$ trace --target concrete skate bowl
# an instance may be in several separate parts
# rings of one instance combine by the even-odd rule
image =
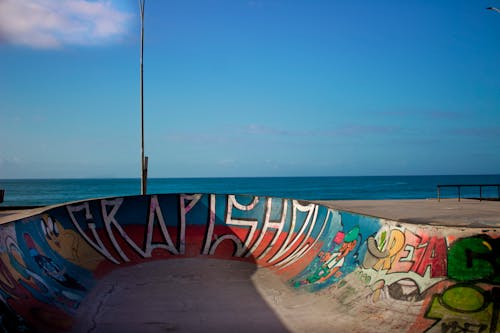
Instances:
[[[442,227],[401,223],[332,209],[315,203],[281,198],[211,194],[166,194],[95,199],[47,207],[0,219],[0,326],[8,332],[353,332],[499,332],[500,294],[500,244],[498,230]]]

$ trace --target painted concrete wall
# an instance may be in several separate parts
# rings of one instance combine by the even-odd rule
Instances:
[[[289,199],[263,197],[203,194],[169,194],[110,198],[72,203],[50,208],[37,215],[0,225],[0,289],[1,325],[8,331],[71,331],[75,314],[84,298],[100,279],[115,269],[149,261],[193,257],[203,257],[245,261],[273,271],[291,288],[321,295],[323,290],[336,289],[364,297],[356,302],[364,302],[380,312],[392,312],[391,306],[410,306],[417,311],[411,322],[404,325],[406,331],[417,332],[500,332],[499,316],[500,306],[500,239],[496,230],[464,229],[399,224],[395,222],[334,210],[320,205]],[[349,287],[355,280],[360,287]]]

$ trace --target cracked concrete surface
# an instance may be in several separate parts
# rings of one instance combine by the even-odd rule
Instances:
[[[107,292],[103,293],[99,301],[94,313],[91,318],[92,325],[87,331],[87,333],[92,333],[96,330],[98,317],[101,313],[102,308],[107,298],[109,298],[115,289],[116,286],[113,284]]]
[[[101,280],[82,303],[73,331],[90,333],[137,332],[256,332],[262,330],[276,332],[287,332],[285,327],[262,298],[250,279],[257,267],[251,263],[205,259],[179,259],[164,261],[157,261],[116,270]]]
[[[272,272],[265,269],[257,269],[253,263],[202,258],[191,258],[152,262],[116,270],[102,280],[80,306],[87,311],[80,313],[73,331],[89,333],[140,332],[236,332],[240,333],[255,332],[291,333],[306,332],[316,333],[347,332],[379,332],[381,325],[388,330],[407,330],[420,312],[422,302],[403,302],[394,306],[395,301],[387,297],[376,304],[367,301],[372,292],[354,274],[338,287],[314,293],[293,289]]]

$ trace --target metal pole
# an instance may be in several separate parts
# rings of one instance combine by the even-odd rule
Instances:
[[[144,151],[144,107],[143,84],[143,61],[144,39],[144,10],[145,0],[139,0],[141,20],[141,41],[140,64],[140,96],[141,118],[141,193],[142,195],[146,194],[147,186],[147,168],[146,159]]]

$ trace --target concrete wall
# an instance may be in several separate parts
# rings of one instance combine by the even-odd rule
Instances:
[[[193,257],[204,257],[245,261],[276,272],[291,289],[304,290],[324,298],[323,290],[338,290],[341,296],[374,309],[374,313],[390,313],[379,322],[399,320],[394,310],[403,307],[411,308],[413,313],[400,328],[413,332],[500,332],[498,321],[500,306],[499,233],[495,230],[463,229],[399,224],[395,222],[330,209],[320,205],[288,199],[262,197],[203,194],[169,194],[110,198],[79,202],[53,207],[35,215],[0,225],[0,297],[3,316],[0,322],[7,331],[70,331],[77,311],[83,299],[102,278],[115,269],[149,261]]]

